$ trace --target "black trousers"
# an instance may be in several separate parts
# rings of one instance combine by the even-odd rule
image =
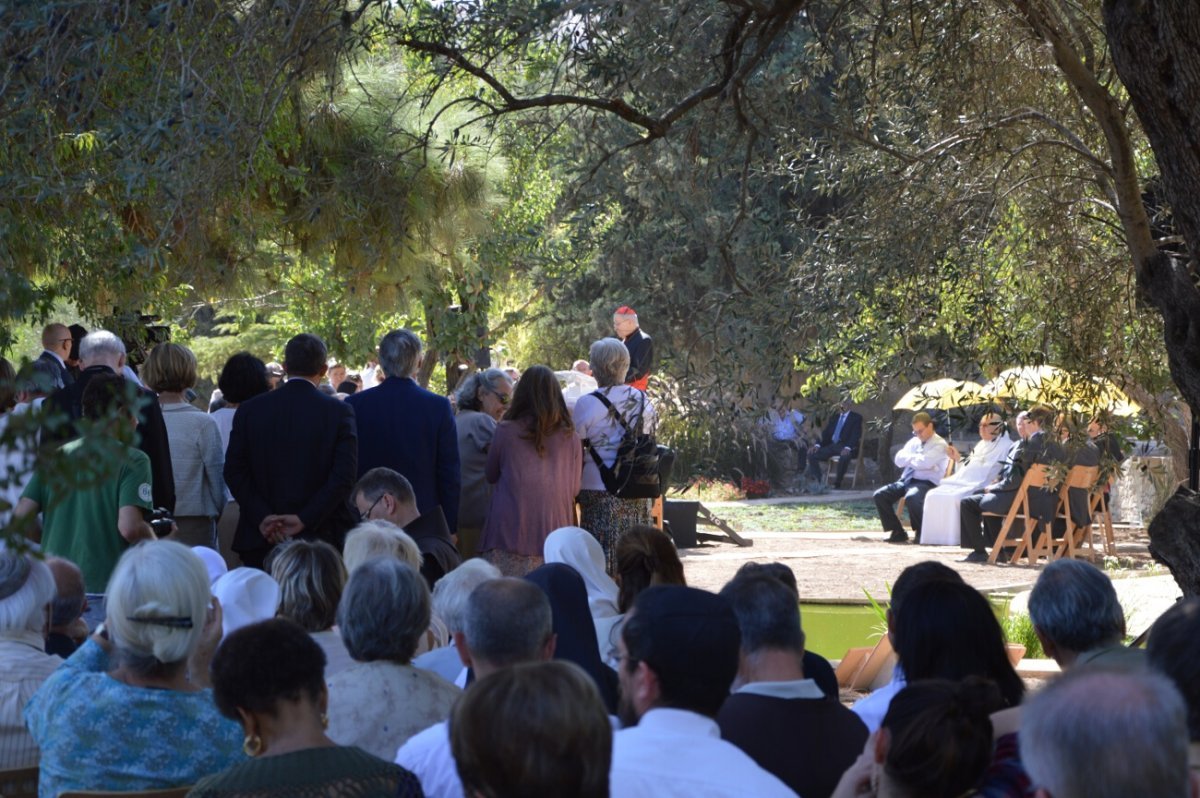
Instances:
[[[874,494],[874,498],[884,530],[903,537],[906,533],[894,507],[900,498],[904,497],[913,529],[918,539],[920,536],[924,502],[926,493],[936,485],[926,480],[897,481],[878,489]]]
[[[822,479],[821,463],[826,462],[834,456],[840,456],[845,444],[835,443],[821,446],[816,452],[808,454],[807,476],[813,481],[818,481]],[[835,480],[835,486],[840,487],[851,462],[857,455],[857,450],[852,449],[849,455],[839,458]]]
[[[982,516],[984,512],[1002,514],[1007,513],[1016,497],[1015,489],[991,493],[977,493],[960,500],[960,535],[962,547],[980,551],[994,544],[1002,525],[1003,518]]]

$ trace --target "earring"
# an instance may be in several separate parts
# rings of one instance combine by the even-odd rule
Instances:
[[[243,747],[243,752],[249,757],[253,758],[258,756],[263,750],[263,743],[261,737],[257,735],[249,735],[244,738]]]
[[[321,712],[320,719],[323,729],[327,729],[329,724],[328,714]]]

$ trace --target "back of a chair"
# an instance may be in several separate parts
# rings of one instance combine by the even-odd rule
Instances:
[[[190,785],[182,787],[136,791],[69,791],[60,793],[58,798],[184,798],[192,788]]]
[[[1019,490],[1027,492],[1031,488],[1045,488],[1049,482],[1049,466],[1042,464],[1033,464],[1026,473]]]
[[[0,770],[0,798],[37,798],[38,790],[39,767],[35,765],[30,767]]]
[[[1091,491],[1096,485],[1099,475],[1099,466],[1084,466],[1076,465],[1071,468],[1068,474],[1065,487],[1070,488],[1079,488]]]

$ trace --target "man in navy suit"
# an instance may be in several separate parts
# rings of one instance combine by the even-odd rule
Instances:
[[[1061,445],[1051,439],[1043,429],[1053,422],[1053,410],[1039,404],[1026,412],[1024,422],[1018,425],[1018,431],[1024,439],[1016,444],[1011,451],[1011,460],[1002,471],[999,480],[960,502],[961,546],[973,550],[962,562],[983,564],[989,561],[986,548],[995,544],[1003,521],[994,515],[984,519],[983,512],[1005,515],[1016,500],[1018,491],[1030,467],[1036,464],[1048,465],[1064,459],[1066,455]],[[1055,513],[1056,499],[1053,493],[1044,489],[1035,489],[1030,493],[1029,501],[1031,513],[1041,521],[1052,520]]]
[[[43,351],[32,365],[34,372],[44,378],[44,384],[39,387],[48,393],[53,390],[60,389],[70,385],[74,382],[74,377],[67,368],[66,360],[72,350],[73,340],[70,329],[61,323],[52,323],[45,327],[42,334]]]
[[[844,400],[838,404],[838,413],[831,416],[825,426],[819,443],[812,446],[809,452],[807,475],[813,487],[823,488],[821,464],[834,456],[839,456],[834,486],[840,488],[851,460],[857,455],[861,441],[863,422],[861,414],[850,409],[849,400]]]
[[[379,364],[386,378],[378,386],[348,396],[345,402],[353,407],[358,421],[358,476],[376,467],[390,468],[403,476],[411,483],[419,511],[423,517],[441,506],[451,533],[456,532],[461,478],[455,419],[449,401],[445,398],[421,388],[414,379],[422,360],[421,341],[412,331],[403,329],[390,332],[380,341]]]
[[[241,508],[233,546],[247,566],[262,568],[266,557],[274,545],[294,537],[325,540],[340,549],[345,535],[357,520],[348,500],[357,476],[357,437],[354,409],[317,389],[326,371],[327,348],[318,336],[301,333],[286,344],[284,367],[290,379],[278,388],[240,404],[234,417],[224,468],[225,481]]]

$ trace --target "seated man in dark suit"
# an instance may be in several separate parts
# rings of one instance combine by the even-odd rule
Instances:
[[[357,461],[357,435],[353,408],[340,400],[322,394],[317,388],[326,370],[326,347],[319,337],[302,333],[286,343],[284,367],[290,379],[276,390],[261,394],[239,405],[233,421],[224,469],[225,481],[241,509],[233,545],[246,566],[262,568],[267,555],[276,544],[293,537],[323,540],[338,548],[356,520],[348,502],[355,481]]]
[[[807,473],[812,488],[818,492],[824,492],[824,484],[822,480],[821,464],[835,456],[839,456],[834,486],[839,489],[852,459],[857,456],[861,441],[863,426],[863,418],[858,412],[851,410],[849,400],[843,400],[838,406],[838,413],[830,417],[823,430],[819,443],[813,445],[809,450]]]
[[[857,759],[869,734],[861,718],[840,703],[838,696],[824,693],[802,666],[804,639],[796,595],[779,579],[764,571],[739,573],[719,594],[731,604],[741,632],[739,668],[733,691],[716,715],[723,739],[732,742],[798,794],[805,796],[830,796],[843,772]]]
[[[413,332],[403,329],[389,332],[379,343],[379,363],[387,378],[377,386],[351,395],[344,401],[354,409],[358,425],[358,477],[377,467],[387,467],[404,476],[412,486],[419,512],[426,515],[440,505],[451,533],[456,532],[461,478],[455,417],[448,400],[421,387],[414,378],[422,362],[421,341]]]
[[[109,331],[98,330],[84,336],[79,345],[79,359],[82,370],[72,382],[49,396],[45,402],[48,409],[70,417],[72,423],[54,427],[46,427],[42,434],[43,444],[60,444],[79,436],[75,424],[83,415],[83,396],[89,382],[98,375],[109,374],[122,375],[126,362],[126,348],[121,339]],[[137,447],[149,457],[152,476],[152,503],[155,508],[164,508],[174,514],[175,508],[175,483],[166,426],[156,393],[140,386],[138,392],[143,401],[138,410]]]
[[[1068,469],[1076,466],[1099,467],[1102,453],[1093,442],[1075,433],[1069,417],[1065,414],[1060,414],[1056,419],[1056,427],[1065,457],[1062,461]],[[1068,489],[1068,501],[1073,524],[1079,527],[1091,525],[1088,488],[1076,487]],[[1055,518],[1052,528],[1054,539],[1061,539],[1066,533],[1066,518]]]
[[[380,466],[370,470],[360,478],[353,490],[352,499],[361,521],[377,519],[388,521],[403,529],[416,543],[422,555],[421,572],[431,590],[438,579],[461,564],[462,560],[449,531],[441,508],[436,506],[430,512],[423,514],[418,510],[411,484],[400,473]]]
[[[1110,431],[1107,414],[1098,414],[1090,420],[1087,429],[1087,434],[1100,453],[1102,458],[1106,458],[1113,463],[1120,464],[1126,457],[1122,447],[1123,442],[1120,436]]]
[[[1026,413],[1023,421],[1018,417],[1018,433],[1024,438],[1011,449],[1011,460],[1002,471],[998,481],[960,502],[961,546],[973,550],[962,562],[985,563],[989,559],[985,548],[994,544],[1000,531],[1001,518],[987,517],[987,531],[985,537],[983,512],[1003,514],[1009,511],[1017,497],[1017,493],[1030,467],[1035,464],[1047,465],[1065,457],[1061,445],[1051,439],[1044,430],[1053,420],[1053,412],[1049,407],[1039,405],[1032,408]],[[1031,512],[1041,520],[1049,521],[1054,514],[1056,499],[1053,493],[1038,488],[1029,498]]]

